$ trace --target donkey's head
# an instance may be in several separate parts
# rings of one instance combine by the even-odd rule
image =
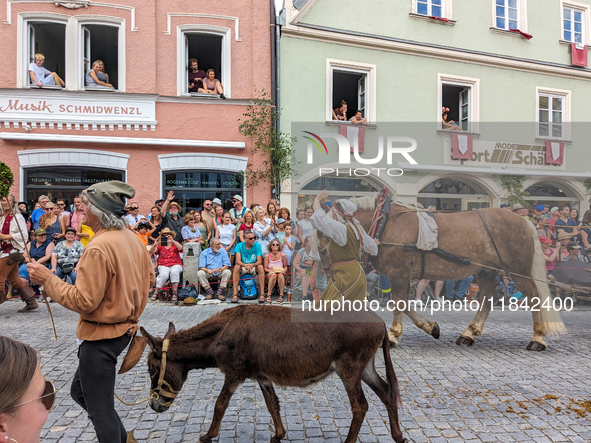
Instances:
[[[151,379],[150,400],[150,407],[155,411],[160,413],[165,411],[169,408],[176,397],[187,377],[188,371],[183,363],[169,359],[170,345],[170,339],[175,333],[175,327],[171,321],[164,339],[151,336],[144,328],[140,328],[141,334],[146,337],[151,350],[148,355],[148,371]]]

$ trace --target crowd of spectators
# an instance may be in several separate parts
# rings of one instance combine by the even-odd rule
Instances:
[[[185,212],[175,198],[174,192],[170,191],[165,199],[158,199],[145,217],[138,203],[131,200],[126,207],[127,214],[123,217],[127,227],[135,233],[151,255],[158,275],[156,289],[151,295],[152,300],[161,299],[166,289],[170,287],[171,301],[176,301],[183,271],[183,243],[197,243],[202,251],[199,257],[198,282],[206,299],[225,300],[228,287],[232,286],[231,302],[238,302],[239,279],[248,273],[259,282],[259,303],[271,302],[274,295],[279,302],[290,301],[295,287],[304,299],[316,301],[327,284],[326,274],[322,267],[319,254],[312,240],[314,228],[310,220],[313,214],[312,207],[298,208],[292,221],[290,209],[280,206],[273,198],[265,206],[255,203],[248,208],[244,206],[242,197],[236,194],[232,199],[232,209],[225,210],[220,199],[205,200],[199,210],[192,209]],[[27,246],[30,256],[20,268],[19,274],[24,284],[30,284],[26,264],[29,260],[44,264],[60,277],[75,283],[79,259],[94,233],[85,225],[81,199],[76,196],[70,209],[67,200],[61,199],[52,202],[43,194],[32,213],[28,214],[26,203],[20,202],[19,207],[27,222],[30,240]],[[578,211],[565,204],[557,207],[538,204],[530,210],[517,203],[512,206],[505,204],[500,206],[525,218],[536,227],[545,259],[549,279],[553,280],[552,272],[559,261],[589,261],[591,225],[591,210],[586,211],[580,220]],[[439,298],[441,293],[450,299],[462,297],[473,281],[465,279],[460,281],[435,282],[433,298]],[[380,298],[379,283],[384,302],[389,299],[390,286],[387,280],[367,268],[368,297]],[[504,281],[506,277],[498,276],[498,291],[500,296],[519,294],[518,289]],[[430,287],[428,279],[415,282],[416,300],[420,300],[425,290]],[[211,286],[212,282],[217,284],[217,292]]]

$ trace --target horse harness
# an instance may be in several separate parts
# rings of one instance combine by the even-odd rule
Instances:
[[[169,339],[164,339],[162,347],[162,352],[161,365],[159,377],[157,387],[153,389],[150,389],[150,398],[153,400],[157,400],[161,397],[170,400],[161,404],[166,407],[171,407],[173,399],[177,397],[179,391],[173,390],[169,383],[164,380],[165,372],[166,371],[167,355],[168,350],[170,341]],[[165,385],[166,389],[163,389],[163,385]]]

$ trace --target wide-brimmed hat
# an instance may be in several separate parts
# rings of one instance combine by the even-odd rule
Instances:
[[[168,207],[175,206],[179,209],[178,210],[179,213],[182,212],[183,208],[176,202],[172,202],[168,205],[170,206]]]
[[[571,237],[568,233],[564,232],[560,232],[559,234],[558,232],[557,239],[559,240],[570,239]]]
[[[222,203],[220,199],[218,198],[214,198],[212,201],[213,205],[214,204],[222,205]]]
[[[552,242],[548,237],[544,235],[540,235],[538,238],[541,243],[544,243],[551,244]]]
[[[45,235],[47,234],[46,230],[42,228],[39,228],[34,231],[34,232],[36,236]]]
[[[243,198],[239,195],[237,194],[233,196],[233,199],[237,200],[241,202],[243,202]]]
[[[520,209],[524,209],[524,207],[519,203],[515,203],[512,208],[513,211],[520,210]]]
[[[176,233],[168,228],[167,226],[166,228],[162,229],[161,233],[160,231],[161,236],[172,235],[174,239],[176,237]]]

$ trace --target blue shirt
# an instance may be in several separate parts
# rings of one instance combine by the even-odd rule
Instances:
[[[576,227],[577,225],[575,221],[573,219],[569,218],[568,217],[567,222],[564,222],[560,217],[557,221],[556,219],[555,225],[554,225],[556,229],[560,228],[561,229],[568,233],[572,233],[573,232],[573,228],[561,228],[564,226],[571,226]]]
[[[235,253],[241,253],[241,261],[246,264],[253,264],[257,262],[257,257],[262,256],[262,250],[260,244],[256,242],[253,245],[250,249],[246,248],[246,242],[240,242],[235,248]]]
[[[220,268],[224,266],[230,267],[231,265],[227,251],[225,249],[221,248],[219,252],[215,254],[210,247],[204,250],[201,254],[199,258],[199,268],[205,268],[211,270]]]
[[[34,210],[31,216],[31,220],[33,224],[34,222],[35,229],[38,229],[39,218],[46,213],[46,212],[41,209],[42,208],[38,208]]]
[[[201,233],[199,229],[200,228],[194,228],[196,232],[192,232],[190,227],[188,226],[184,226],[181,230],[181,232],[183,240],[188,240],[197,238],[201,237]]]

